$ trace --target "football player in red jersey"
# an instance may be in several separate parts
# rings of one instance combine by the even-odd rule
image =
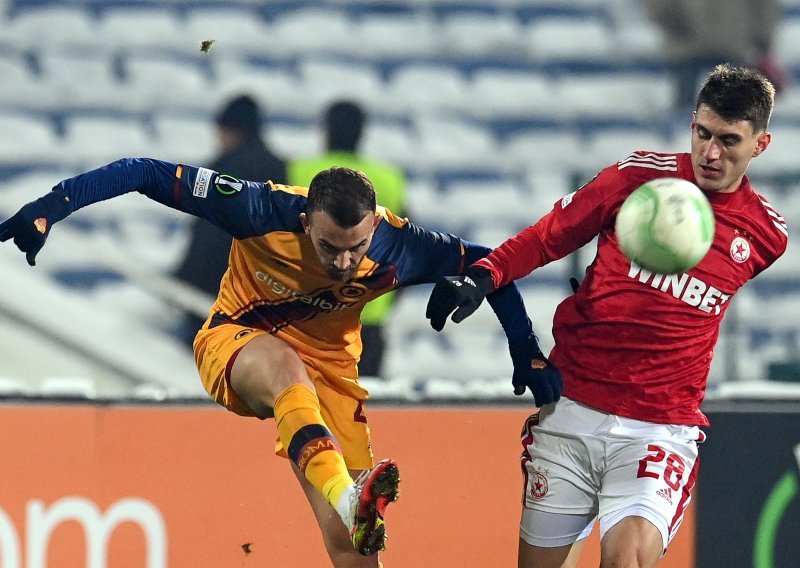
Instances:
[[[434,329],[441,330],[449,314],[457,324],[475,310],[485,294],[574,251],[598,236],[597,253],[579,287],[557,307],[553,325],[555,344],[549,358],[564,375],[564,395],[559,402],[537,410],[524,426],[522,464],[525,481],[519,543],[519,568],[575,567],[584,539],[599,518],[603,566],[650,567],[662,556],[682,521],[697,471],[697,446],[705,437],[699,427],[709,424],[700,409],[720,324],[731,299],[741,286],[771,265],[787,248],[788,229],[782,216],[751,186],[745,172],[751,160],[767,149],[772,138],[767,129],[774,102],[773,84],[753,70],[725,65],[716,66],[701,88],[691,123],[691,152],[674,154],[638,151],[605,169],[578,191],[559,200],[552,211],[468,268],[464,275],[445,278],[434,287],[426,312]],[[646,181],[665,176],[682,178],[696,183],[710,200],[716,218],[715,237],[710,251],[696,267],[683,274],[664,275],[648,272],[625,258],[614,235],[615,216],[626,197]]]
[[[385,540],[384,510],[398,496],[399,468],[391,459],[374,464],[365,404],[368,394],[358,380],[358,361],[362,350],[360,314],[367,301],[400,287],[435,282],[447,274],[459,273],[490,250],[452,235],[429,231],[377,205],[373,185],[362,172],[337,166],[317,173],[309,188],[239,180],[209,169],[142,158],[124,159],[58,183],[48,194],[30,203],[0,225],[0,241],[13,240],[32,266],[53,225],[84,206],[135,191],[170,207],[205,218],[234,237],[227,269],[210,316],[194,340],[195,357],[202,383],[213,400],[238,415],[276,420],[278,435],[275,452],[288,458],[317,518],[330,559],[336,568],[375,568]],[[558,400],[563,385],[557,369],[545,363],[515,283],[498,288],[488,299],[508,337],[513,369],[512,384],[517,395],[530,389],[538,406]]]

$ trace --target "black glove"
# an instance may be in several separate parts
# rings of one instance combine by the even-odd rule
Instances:
[[[59,192],[53,191],[42,197],[25,205],[13,216],[0,224],[0,243],[13,238],[13,242],[22,252],[26,253],[26,260],[30,266],[35,266],[35,257],[44,245],[52,225],[66,217],[72,210],[71,204],[68,197]]]
[[[514,394],[518,396],[524,394],[526,387],[533,393],[537,407],[552,403],[559,399],[563,388],[563,383],[561,375],[557,368],[542,354],[535,335],[531,334],[526,339],[509,342],[509,348],[514,368],[512,382],[514,389]]]
[[[490,271],[480,267],[470,266],[462,275],[445,277],[436,284],[428,301],[426,312],[426,318],[430,319],[431,326],[437,331],[442,330],[450,313],[453,312],[452,319],[453,323],[460,323],[477,309],[487,294],[493,290],[494,285]]]

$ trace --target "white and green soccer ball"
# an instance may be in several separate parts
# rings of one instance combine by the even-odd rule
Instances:
[[[652,180],[642,185],[629,195],[623,203],[616,219],[615,229],[619,245],[626,257],[646,270],[665,275],[685,272],[698,264],[709,250],[714,237],[715,223],[711,205],[700,189],[693,183],[683,179],[666,177]]]

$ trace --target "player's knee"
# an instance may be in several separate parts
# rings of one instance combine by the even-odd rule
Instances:
[[[652,522],[642,517],[636,516],[630,516],[624,518],[607,531],[601,540],[601,568],[649,568],[654,567],[662,554],[664,547],[661,534]]]

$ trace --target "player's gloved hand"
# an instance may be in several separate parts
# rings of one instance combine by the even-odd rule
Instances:
[[[533,393],[535,402],[538,407],[555,402],[559,399],[563,388],[563,383],[561,375],[557,368],[542,354],[536,336],[532,334],[525,339],[509,342],[509,348],[513,364],[512,384],[514,388],[514,394],[518,396],[524,394],[527,387]]]
[[[452,321],[458,324],[477,309],[487,294],[493,290],[494,285],[490,271],[480,267],[470,266],[462,275],[445,277],[436,284],[428,301],[426,312],[426,316],[430,321],[432,327],[437,331],[442,331],[448,316],[452,313]]]
[[[0,242],[4,242],[12,238],[15,245],[26,254],[26,260],[30,266],[35,266],[35,257],[44,245],[52,225],[66,217],[71,211],[71,204],[68,197],[57,191],[52,191],[46,195],[25,205],[14,215],[0,224]]]

